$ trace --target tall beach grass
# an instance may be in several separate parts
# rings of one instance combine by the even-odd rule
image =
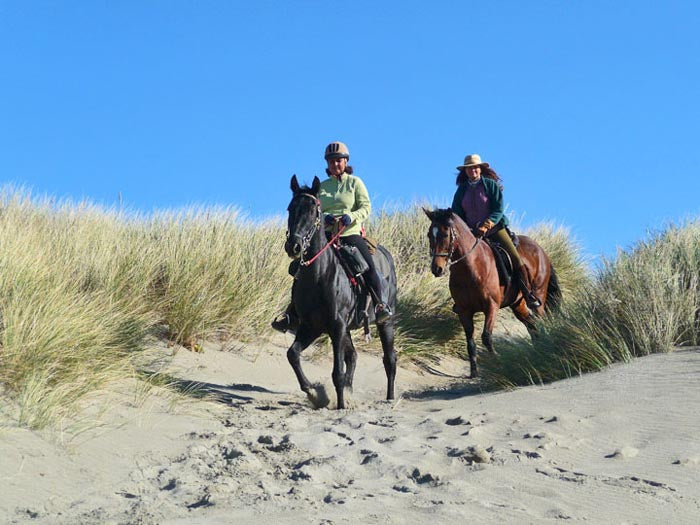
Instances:
[[[207,339],[257,341],[273,336],[269,323],[290,298],[291,279],[287,273],[289,260],[282,249],[286,227],[281,218],[254,223],[234,208],[193,208],[144,215],[82,203],[61,202],[34,198],[26,191],[6,187],[0,194],[0,388],[20,424],[33,428],[54,425],[78,413],[86,400],[123,378],[146,377],[138,372],[152,338],[167,340],[171,345],[199,351],[201,342]],[[520,232],[533,236],[548,252],[557,271],[565,298],[561,312],[542,321],[535,344],[530,342],[518,320],[502,310],[497,343],[502,352],[499,357],[482,356],[482,367],[491,385],[508,386],[548,381],[598,368],[615,361],[667,349],[676,344],[697,344],[698,269],[700,265],[698,222],[654,234],[591,275],[577,245],[565,228],[544,224]],[[464,334],[453,312],[446,278],[437,279],[429,272],[428,221],[417,204],[397,211],[376,212],[368,226],[369,234],[390,249],[395,258],[399,285],[396,345],[402,359],[433,359],[445,353],[460,354],[465,350]],[[371,351],[379,349],[377,338],[367,346],[358,340],[358,346]]]
[[[629,251],[620,251],[614,260],[603,260],[599,269],[575,294],[569,294],[561,311],[543,320],[539,325],[538,336],[532,341],[522,339],[505,345],[499,356],[485,356],[484,367],[489,384],[498,387],[542,383],[601,369],[612,363],[658,352],[668,352],[679,346],[699,344],[698,306],[700,301],[700,222],[689,221],[679,226],[672,225],[662,231],[650,233],[647,239],[640,241]]]

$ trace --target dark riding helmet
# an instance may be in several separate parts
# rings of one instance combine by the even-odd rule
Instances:
[[[336,141],[337,142],[331,142],[325,149],[324,157],[326,160],[338,158],[342,158],[349,159],[349,151],[347,147],[344,143]]]

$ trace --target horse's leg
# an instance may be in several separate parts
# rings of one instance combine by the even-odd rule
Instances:
[[[533,320],[533,315],[525,303],[524,299],[521,299],[516,305],[511,307],[511,311],[512,310],[516,318],[522,322],[526,327],[531,337],[534,338],[536,331],[535,326]]]
[[[300,356],[301,352],[309,346],[321,333],[317,331],[313,331],[306,325],[301,324],[298,329],[294,341],[287,352],[287,358],[293,369],[299,383],[302,391],[309,395],[311,390],[311,386],[309,381],[304,374],[301,367]]]
[[[357,358],[357,353],[350,334],[348,333],[346,337],[346,343],[344,359],[345,363],[345,387],[351,389],[352,391],[353,381]]]
[[[342,321],[336,321],[333,328],[331,335],[333,350],[333,362],[332,379],[336,391],[337,401],[337,409],[345,409],[344,396],[345,377],[344,368],[344,361],[345,347],[347,343],[348,331],[347,326]]]
[[[473,313],[468,313],[461,311],[458,314],[466,336],[468,357],[470,364],[470,377],[474,378],[478,377],[477,360],[477,349],[476,344],[473,338],[474,330]]]
[[[394,324],[391,320],[388,322],[378,326],[378,330],[383,350],[383,362],[387,378],[387,400],[394,399],[394,390],[396,371],[397,356],[394,347]]]
[[[495,353],[495,351],[492,340],[492,335],[499,306],[491,300],[488,308],[484,311],[485,317],[482,335],[482,342],[489,352]]]

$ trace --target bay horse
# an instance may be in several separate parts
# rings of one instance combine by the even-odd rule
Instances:
[[[287,356],[297,378],[301,389],[312,401],[316,401],[312,385],[301,370],[300,353],[324,332],[332,340],[333,356],[332,378],[336,393],[338,410],[345,408],[345,388],[352,389],[357,354],[350,333],[351,329],[359,328],[357,310],[364,307],[334,248],[327,240],[323,226],[324,222],[318,195],[320,186],[319,177],[314,177],[312,187],[299,185],[295,174],[290,184],[293,195],[288,208],[288,228],[285,250],[290,258],[300,259],[299,269],[296,273],[292,289],[292,299],[299,321],[294,341],[287,352]],[[382,299],[395,313],[396,309],[397,281],[393,257],[381,244],[373,255],[382,286]],[[383,350],[383,361],[387,379],[387,399],[394,399],[394,386],[397,356],[394,347],[394,316],[386,322],[377,326]],[[374,309],[369,307],[370,322],[374,321]]]
[[[450,292],[455,304],[454,310],[458,315],[466,336],[471,378],[478,376],[476,343],[473,338],[474,330],[473,316],[477,311],[485,314],[482,341],[488,351],[495,352],[492,339],[492,333],[498,310],[505,307],[510,307],[516,318],[525,324],[531,336],[535,335],[533,315],[540,316],[545,312],[557,307],[562,296],[556,273],[549,258],[542,248],[530,237],[519,235],[518,251],[524,266],[523,271],[528,271],[533,292],[542,304],[531,311],[527,306],[518,286],[514,283],[504,287],[500,280],[492,247],[475,236],[463,220],[449,209],[437,209],[433,211],[423,208],[431,223],[428,232],[431,255],[431,271],[438,278],[450,269],[449,284]]]

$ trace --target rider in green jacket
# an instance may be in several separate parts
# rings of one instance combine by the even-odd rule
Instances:
[[[324,156],[327,163],[326,173],[329,177],[320,184],[319,197],[327,235],[336,233],[341,224],[344,228],[340,236],[341,243],[354,246],[367,262],[369,269],[363,274],[375,307],[375,316],[377,324],[383,324],[392,317],[390,306],[381,300],[381,282],[365,239],[362,235],[362,223],[370,216],[371,204],[367,190],[362,180],[353,174],[353,168],[348,165],[349,151],[343,142],[332,142],[325,149]],[[298,323],[292,302],[285,312],[272,322],[272,327],[280,332],[293,331]]]

